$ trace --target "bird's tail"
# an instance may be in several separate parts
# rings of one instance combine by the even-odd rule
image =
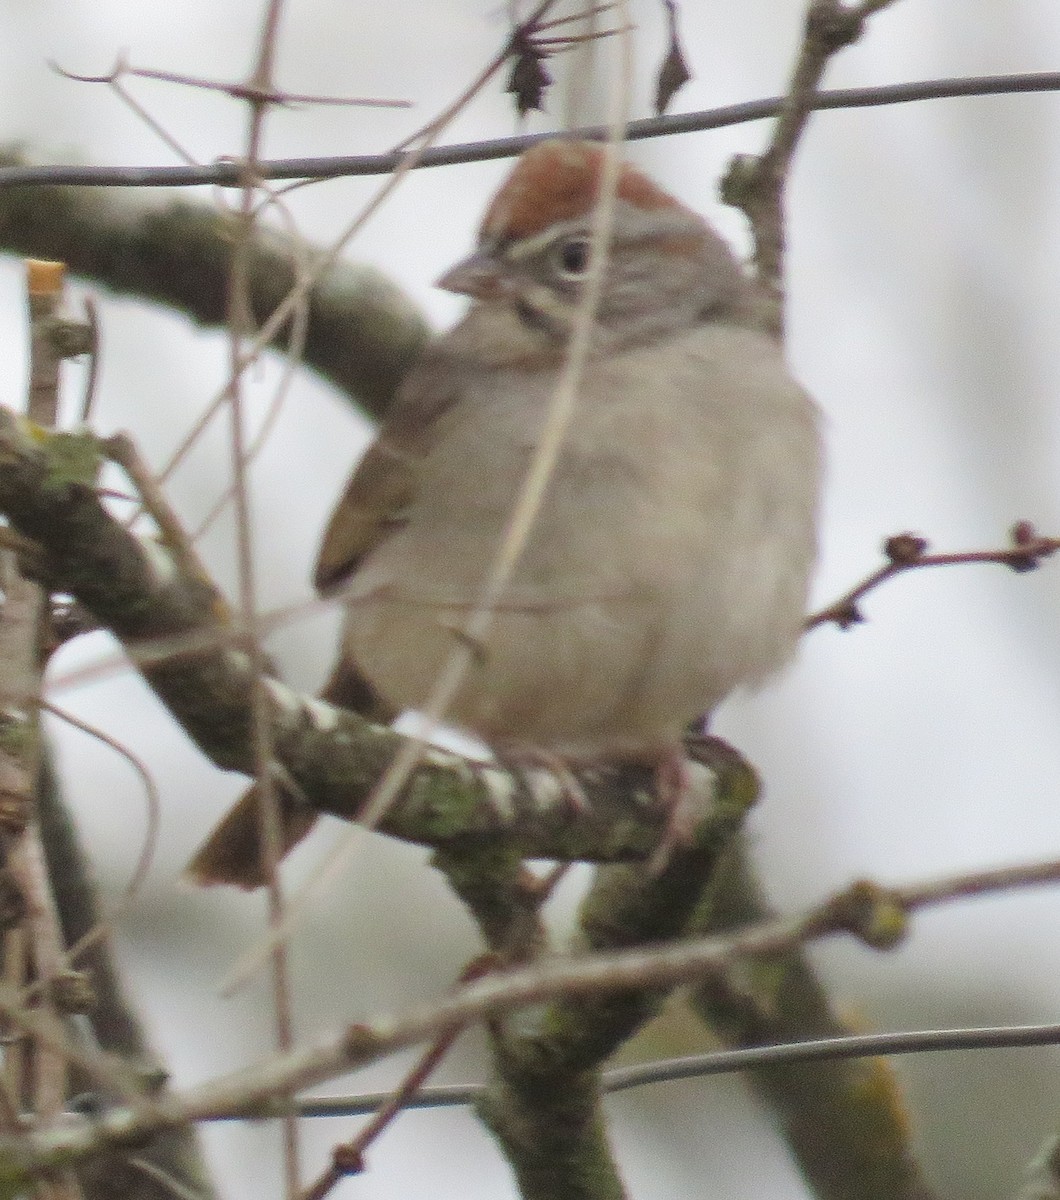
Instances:
[[[258,789],[252,785],[215,827],[186,868],[186,874],[192,881],[205,886],[227,884],[250,890],[266,885],[268,878]],[[321,694],[321,699],[340,707],[359,713],[367,719],[380,724],[390,723],[395,713],[355,668],[340,659]],[[291,787],[278,780],[274,786],[279,813],[280,840],[277,849],[281,858],[311,831],[319,814]]]
[[[262,833],[263,816],[257,785],[249,788],[214,828],[185,869],[190,880],[204,886],[227,884],[250,890],[263,886],[268,882],[267,858]],[[274,786],[279,818],[279,857],[283,857],[310,832],[319,814],[289,788],[278,782]]]

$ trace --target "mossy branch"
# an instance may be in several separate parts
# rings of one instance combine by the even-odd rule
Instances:
[[[200,749],[222,768],[252,774],[251,731],[252,670],[248,657],[239,650],[240,633],[221,594],[209,580],[186,569],[165,546],[136,537],[109,513],[85,474],[67,470],[71,437],[80,437],[82,456],[90,456],[95,440],[89,435],[48,435],[8,410],[0,409],[0,508],[16,530],[41,548],[32,565],[50,588],[71,594],[120,640],[141,674]],[[473,764],[455,754],[428,748],[421,765],[380,828],[395,836],[436,847],[504,837],[528,857],[617,861],[646,857],[656,844],[665,815],[653,801],[652,771],[634,768],[583,772],[579,780],[590,803],[574,814],[563,782],[544,769],[513,773],[496,766]],[[276,758],[314,807],[353,820],[400,745],[401,737],[270,680],[268,702]],[[714,785],[712,772],[704,767],[697,776],[700,790],[708,796]]]
[[[226,320],[225,300],[233,245],[234,218],[210,205],[135,196],[99,188],[28,187],[0,189],[0,250],[64,261],[72,272],[119,293],[159,303],[205,326],[222,328]],[[309,290],[307,330],[302,358],[306,365],[355,400],[370,416],[379,417],[385,410],[396,387],[427,339],[429,329],[412,302],[379,271],[338,261],[330,266]],[[248,282],[253,315],[260,324],[284,301],[297,279],[297,263],[311,270],[324,254],[321,248],[259,225],[248,254]],[[0,149],[0,165],[19,165],[23,160],[20,152]],[[280,334],[275,347],[286,347],[286,334]]]

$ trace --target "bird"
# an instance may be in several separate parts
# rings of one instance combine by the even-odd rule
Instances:
[[[529,537],[445,717],[503,754],[521,749],[566,764],[637,762],[657,766],[659,781],[681,779],[682,732],[696,714],[710,713],[735,689],[758,686],[792,659],[802,630],[816,548],[822,462],[820,409],[789,371],[779,340],[762,325],[759,287],[712,225],[632,164],[622,160],[614,186],[613,221],[575,407]],[[405,378],[376,438],[353,473],[324,532],[313,579],[319,591],[340,596],[344,611],[340,650],[323,698],[381,720],[423,705],[481,593],[566,361],[591,263],[592,226],[603,187],[607,149],[602,143],[551,137],[524,151],[486,208],[475,249],[437,281],[441,288],[471,298],[467,314],[429,346]],[[254,887],[264,882],[256,797],[250,790],[221,822],[188,868],[196,881]],[[307,833],[317,814],[279,789],[284,853]]]

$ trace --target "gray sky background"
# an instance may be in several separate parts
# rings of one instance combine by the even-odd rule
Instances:
[[[999,545],[1017,517],[1060,532],[1060,358],[1055,329],[1060,300],[1060,96],[1039,95],[947,101],[819,115],[802,146],[790,192],[789,358],[827,413],[830,469],[816,598],[830,599],[875,565],[883,536],[912,528],[946,549]],[[767,791],[751,825],[757,856],[779,907],[792,910],[861,875],[895,882],[1055,855],[1060,844],[1060,635],[1060,561],[1026,577],[984,566],[925,573],[895,582],[865,602],[869,624],[853,632],[814,631],[793,670],[762,694],[730,701],[717,725],[762,771]],[[180,888],[178,868],[241,782],[209,767],[127,670],[72,688],[62,676],[112,653],[97,635],[66,649],[53,668],[56,701],[120,737],[148,761],[163,790],[163,845],[142,902],[121,925],[121,949],[159,1044],[181,1085],[268,1052],[265,985],[223,1003],[215,985],[262,919],[259,902]],[[251,63],[262,5],[241,0],[150,6],[128,0],[0,0],[2,137],[46,158],[120,164],[171,163],[169,151],[106,91],[56,77],[46,59],[78,72],[104,72],[123,48],[136,64],[214,78],[237,78]],[[490,0],[407,0],[400,4],[290,0],[281,37],[279,77],[289,90],[411,98],[411,113],[339,109],[279,111],[268,120],[268,156],[385,150],[456,95],[504,38],[504,7]],[[874,1028],[1054,1019],[1060,1002],[1059,894],[1044,892],[960,905],[919,918],[907,945],[887,957],[837,943],[815,955],[857,1023]],[[439,994],[476,944],[466,921],[416,852],[375,839],[361,845],[347,885],[319,906],[296,950],[301,1035]],[[705,1177],[718,1197],[794,1200],[805,1193],[783,1149],[736,1081],[714,1080],[655,1088],[615,1101],[616,1143],[637,1200],[701,1193]],[[970,1200],[1004,1193],[1047,1132],[1060,1102],[1055,1052],[924,1057],[901,1065],[938,1184]],[[1054,69],[1060,52],[1060,10],[1048,0],[903,0],[876,18],[863,42],[835,59],[827,86],[867,85],[941,76]],[[318,530],[366,435],[349,407],[315,380],[301,376],[254,477],[263,605],[305,599]],[[102,432],[128,428],[153,462],[161,462],[224,380],[225,342],[155,309],[102,295],[105,348],[96,420]],[[507,168],[495,163],[416,173],[345,252],[388,272],[442,326],[460,307],[430,283],[468,247],[483,203]],[[683,0],[684,43],[696,78],[677,98],[678,111],[711,107],[782,91],[804,8],[793,0]],[[504,1164],[467,1114],[408,1115],[338,1197],[514,1196]],[[136,859],[144,816],[137,784],[124,764],[81,735],[56,728],[68,787],[108,890],[117,893]],[[766,124],[638,144],[630,155],[747,249],[742,219],[716,202],[716,182],[733,153],[762,147]],[[238,104],[216,96],[134,80],[135,94],[198,159],[240,153],[246,117]],[[274,1196],[275,1131],[211,1130],[207,1143],[228,1197]],[[289,204],[302,232],[320,242],[335,236],[379,184],[349,179],[295,192]],[[312,689],[323,678],[334,643],[334,616],[327,613],[281,631],[271,645],[292,684]],[[217,430],[175,479],[169,495],[193,527],[228,478],[224,436]],[[639,73],[633,115],[645,115],[664,33],[656,4],[634,0]],[[495,89],[459,117],[446,141],[512,133],[509,105]],[[10,348],[23,343],[19,266],[0,261],[0,312]],[[204,539],[203,552],[226,586],[234,582],[232,523],[223,521]],[[9,350],[0,366],[0,398],[19,402],[24,362]],[[252,384],[252,403],[263,412],[279,373],[269,362]],[[307,1138],[315,1164],[341,1126],[319,1122]],[[371,1090],[395,1078],[395,1063],[356,1077],[350,1087]],[[481,1070],[475,1045],[446,1070],[456,1080]],[[297,870],[311,871],[326,838],[301,854]],[[531,130],[563,120],[559,93],[555,117],[533,117]]]

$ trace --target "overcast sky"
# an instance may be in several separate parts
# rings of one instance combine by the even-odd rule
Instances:
[[[917,529],[944,550],[997,545],[1018,517],[1060,533],[1060,270],[1060,97],[1031,94],[820,114],[802,145],[789,195],[789,359],[828,415],[829,472],[816,599],[831,599],[874,566],[885,534]],[[859,875],[899,882],[1056,854],[1060,841],[1060,560],[1027,577],[990,567],[948,569],[899,580],[866,601],[867,625],[844,635],[826,628],[808,636],[796,667],[763,694],[730,701],[716,724],[762,771],[766,793],[750,824],[758,861],[780,908],[803,906]],[[215,984],[261,918],[256,902],[178,889],[178,867],[242,783],[209,767],[126,670],[74,688],[62,676],[112,653],[103,637],[72,645],[54,666],[55,701],[120,736],[148,761],[164,792],[163,841],[147,894],[122,927],[122,949],[160,1045],[183,1084],[267,1050],[266,990],[222,1004]],[[261,5],[247,0],[193,0],[157,7],[130,0],[0,0],[2,137],[45,159],[123,164],[172,163],[172,153],[106,89],[59,79],[47,60],[79,73],[105,72],[123,50],[135,64],[211,78],[237,78],[252,61]],[[271,115],[265,145],[270,157],[386,150],[455,96],[504,39],[504,6],[494,0],[289,1],[281,38],[279,79],[291,91],[410,98],[411,112],[300,108]],[[888,957],[837,944],[817,954],[839,997],[867,1028],[1054,1019],[1060,1002],[1059,892],[959,905],[917,920],[909,944]],[[465,920],[415,852],[373,839],[360,848],[354,881],[315,915],[298,954],[303,1035],[441,991],[476,944]],[[712,1080],[626,1098],[614,1106],[624,1166],[638,1200],[694,1193],[706,1173],[721,1197],[798,1198],[802,1185],[737,1082]],[[1060,1093],[1047,1076],[1056,1056],[1036,1050],[1033,1057],[949,1056],[902,1064],[916,1111],[930,1137],[935,1177],[969,1200],[999,1194],[991,1169],[1009,1179],[1051,1128]],[[864,40],[834,61],[827,85],[856,86],[935,77],[1054,69],[1060,55],[1060,10],[1049,0],[903,0],[876,18]],[[366,435],[354,412],[317,380],[300,377],[254,478],[263,604],[305,599],[318,530]],[[105,353],[96,420],[102,432],[125,429],[160,463],[224,379],[225,343],[153,308],[101,295]],[[507,165],[494,163],[416,173],[345,252],[388,272],[441,327],[461,306],[430,283],[470,245],[478,214]],[[782,91],[804,7],[791,0],[683,0],[683,36],[694,76],[673,107],[693,111]],[[410,1115],[340,1197],[513,1196],[499,1156],[466,1114]],[[57,729],[70,794],[109,890],[118,891],[138,852],[143,806],[129,769],[81,736]],[[716,182],[732,154],[760,149],[769,129],[761,123],[634,146],[629,154],[747,250],[743,219],[716,201]],[[166,85],[133,82],[134,93],[198,160],[240,153],[246,116],[234,101]],[[260,1197],[276,1149],[273,1131],[211,1132],[210,1148],[229,1197]],[[378,183],[349,179],[295,192],[289,204],[303,234],[322,243],[335,236]],[[278,633],[272,648],[292,684],[313,689],[324,676],[334,642],[334,615],[328,613]],[[214,436],[174,480],[169,495],[192,527],[210,507],[227,474],[224,439]],[[636,0],[638,78],[633,115],[648,115],[651,73],[664,46],[659,4]],[[457,141],[513,132],[509,103],[496,89],[467,109],[444,140]],[[9,348],[23,341],[19,268],[0,260],[0,314]],[[232,584],[232,525],[222,521],[202,543],[211,567]],[[1023,1079],[1018,1101],[976,1109],[980,1078],[1000,1097],[1008,1069]],[[21,395],[23,362],[9,350],[0,366],[4,402]],[[278,375],[268,364],[252,390],[262,412]],[[392,1066],[359,1076],[350,1086],[372,1089],[395,1075]],[[318,1122],[310,1141],[321,1156],[339,1127]],[[530,121],[535,131],[563,122],[560,93],[553,114]],[[474,1052],[450,1070],[455,1079],[477,1070]],[[715,1105],[706,1139],[698,1106]],[[301,857],[308,871],[324,840]]]

